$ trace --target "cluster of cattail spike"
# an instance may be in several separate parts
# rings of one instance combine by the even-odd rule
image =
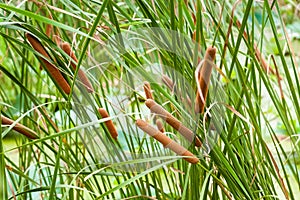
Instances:
[[[44,64],[45,67],[49,74],[53,79],[61,88],[66,94],[70,94],[70,86],[58,68],[53,64],[49,62],[51,59],[45,48],[43,46],[38,39],[29,33],[26,33],[26,37],[27,39],[35,50],[39,53],[43,55],[43,57],[39,57]]]
[[[12,129],[20,133],[30,139],[38,139],[37,133],[25,126],[19,123],[16,123],[16,124]],[[2,115],[1,116],[1,124],[4,125],[11,125],[16,122],[14,121],[13,120]]]
[[[198,113],[203,113],[207,96],[210,78],[216,53],[216,49],[213,47],[209,47],[206,52],[202,66],[198,65],[196,72],[197,89],[195,104],[195,111]],[[144,84],[144,89],[147,99],[145,103],[152,113],[155,113],[163,119],[189,141],[194,142],[197,147],[201,147],[203,145],[197,136],[195,137],[194,133],[173,116],[161,106],[155,102],[152,93],[150,84],[146,81]],[[164,147],[170,149],[176,153],[177,155],[186,156],[184,159],[193,164],[198,163],[199,159],[193,154],[182,146],[164,134],[164,129],[163,124],[158,118],[156,122],[158,130],[151,126],[141,119],[137,119],[136,125],[151,136],[163,144]],[[45,48],[42,45],[39,40],[29,33],[26,33],[26,37],[34,49],[44,57],[40,57],[40,58],[50,75],[66,94],[70,94],[70,86],[62,74],[57,67],[50,63],[51,59]],[[59,45],[65,53],[69,55],[72,60],[71,65],[75,71],[77,67],[76,64],[78,62],[76,57],[71,48],[70,44],[66,42],[62,43],[60,41]],[[94,92],[93,87],[84,73],[80,68],[78,71],[78,75],[88,92]],[[18,124],[13,128],[30,138],[35,139],[34,132],[20,124]],[[118,134],[112,120],[107,120],[105,124],[112,137],[116,140],[118,136]],[[175,87],[173,81],[168,77],[164,75],[162,78],[164,84],[172,90]],[[97,109],[102,117],[103,118],[107,118],[110,116],[104,108]],[[2,124],[11,124],[14,122],[8,118],[2,117]],[[256,56],[260,55],[259,54],[256,49]],[[258,57],[262,63],[261,57]]]
[[[161,106],[151,99],[147,99],[145,103],[146,105],[151,111],[152,112],[156,114],[164,120],[171,126],[176,130],[190,142],[193,142],[194,138],[195,138],[195,144],[197,147],[201,147],[202,144],[200,140],[197,136],[195,137],[194,132],[189,129],[185,126],[177,119],[170,113]]]
[[[26,37],[29,42],[35,50],[43,56],[44,57],[38,57],[40,58],[49,74],[56,83],[66,94],[70,94],[71,89],[69,84],[60,71],[55,65],[51,63],[51,59],[48,53],[39,40],[31,34],[30,33],[26,33]],[[60,45],[60,46],[65,53],[69,55],[72,60],[71,65],[75,71],[77,67],[75,63],[77,63],[77,59],[69,44],[65,42],[61,44]],[[79,78],[89,93],[91,93],[94,91],[92,86],[90,82],[84,72],[80,69],[79,68],[78,73]]]
[[[156,119],[157,129],[153,127],[146,122],[140,119],[136,120],[136,125],[141,129],[158,141],[166,148],[168,148],[174,152],[178,155],[183,156],[188,156],[183,159],[193,164],[198,163],[199,159],[193,154],[185,148],[164,134],[164,127],[162,122],[160,119]],[[194,141],[194,133],[180,122],[180,121],[173,116],[161,106],[154,101],[149,82],[144,82],[144,89],[147,99],[145,103],[148,108],[149,108],[151,112],[156,114],[164,120],[182,135],[189,141],[192,142]],[[198,137],[195,137],[195,146],[201,147],[202,143]],[[173,88],[173,84],[168,84],[172,79],[168,79],[165,83],[170,89]]]
[[[32,46],[41,56],[39,54],[39,58],[43,64],[49,74],[53,80],[66,94],[70,94],[71,89],[69,84],[60,71],[51,61],[53,61],[47,51],[38,39],[30,33],[26,33],[25,35],[28,41]],[[37,139],[38,137],[36,133],[32,130],[25,126],[17,122],[16,125],[12,129],[22,134],[31,139]],[[67,43],[62,43],[61,47],[71,58],[74,62],[71,61],[71,65],[76,71],[76,65],[77,59],[69,44]],[[77,74],[81,80],[89,93],[94,91],[92,86],[88,79],[84,73],[80,68]],[[4,116],[1,116],[1,124],[6,125],[13,125],[14,121]],[[52,26],[47,27],[46,34],[49,36],[52,30]],[[117,134],[115,130],[113,137]],[[107,125],[111,123],[108,120]]]
[[[216,48],[210,46],[206,51],[204,59],[197,68],[195,73],[197,85],[197,89],[195,103],[195,113],[203,113],[207,97],[210,79],[216,55]],[[194,142],[196,147],[201,147],[202,145],[201,141],[190,129],[185,126],[177,119],[170,113],[161,106],[154,101],[151,91],[150,83],[146,82],[144,84],[144,89],[147,99],[145,103],[147,107],[151,110],[151,112],[156,114],[164,120],[171,126],[176,130],[190,142]],[[163,124],[158,118],[156,121],[157,129],[151,126],[146,122],[140,119],[136,120],[136,125],[141,129],[161,143],[162,143],[165,148],[168,148],[175,152],[177,155],[188,156],[190,157],[184,159],[193,164],[199,162],[199,159],[193,154],[182,146],[164,134],[164,129]],[[174,87],[174,83],[170,78],[163,74],[162,81],[167,87],[173,91]]]

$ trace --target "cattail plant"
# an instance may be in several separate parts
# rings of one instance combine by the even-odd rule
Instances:
[[[277,75],[275,70],[268,65],[264,57],[258,48],[257,44],[254,41],[254,44],[253,44],[255,56],[258,61],[264,70],[265,72],[269,73],[269,72],[274,75]],[[248,40],[248,35],[245,30],[243,33],[245,39]],[[240,29],[241,27],[241,25],[239,21],[237,19],[236,23],[238,28]],[[282,79],[281,76],[279,76],[280,80]]]
[[[152,94],[151,87],[149,83],[150,82],[145,81],[144,84],[144,86],[143,86],[145,94],[147,99],[154,99]]]
[[[113,120],[109,120],[105,122],[105,124],[113,139],[114,137],[115,141],[116,139],[117,141],[118,133],[112,121]],[[109,116],[108,112],[103,108],[99,108],[98,110],[102,118],[108,118]]]
[[[201,147],[202,144],[200,140],[197,136],[195,137],[195,134],[189,129],[185,126],[177,119],[173,116],[166,110],[161,106],[154,101],[155,100],[147,99],[145,103],[147,107],[151,110],[151,112],[155,113],[162,118],[170,125],[175,129],[182,135],[190,142],[193,142],[194,138],[195,138],[195,144],[197,147]]]
[[[70,94],[71,88],[70,90],[70,86],[59,70],[58,68],[48,61],[48,60],[52,60],[51,59],[45,48],[42,45],[39,40],[29,33],[26,33],[26,37],[29,42],[36,51],[43,55],[43,57],[39,57],[42,62],[43,62],[46,69],[51,77],[61,88],[66,94]]]
[[[75,71],[77,69],[77,65],[75,63],[79,62],[78,61],[75,54],[74,53],[71,48],[70,44],[66,42],[60,44],[61,47],[64,52],[69,55],[72,60],[71,63],[71,65]],[[90,93],[94,92],[92,85],[89,80],[85,74],[83,70],[79,69],[78,72],[79,79],[81,80],[84,86],[87,90]]]
[[[213,66],[216,54],[216,48],[212,47],[208,47],[204,59],[198,66],[195,72],[196,79],[197,83],[197,90],[195,104],[195,112],[198,113],[203,113],[208,92],[209,84]]]
[[[30,139],[38,139],[37,133],[25,126],[19,123],[16,123],[16,124],[12,129],[20,133]],[[16,121],[14,121],[11,119],[1,115],[1,121],[3,125],[11,125]]]
[[[195,155],[179,144],[170,138],[160,131],[156,129],[150,125],[146,122],[140,119],[139,119],[137,120],[136,121],[136,125],[141,129],[144,131],[149,135],[158,141],[166,148],[168,148],[174,152],[178,155],[183,156],[189,156],[184,158],[187,161],[193,164],[195,164],[199,162],[199,160]]]

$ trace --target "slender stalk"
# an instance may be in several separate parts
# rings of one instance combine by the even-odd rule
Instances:
[[[6,199],[8,198],[7,189],[6,170],[5,157],[3,145],[3,139],[1,135],[0,142],[0,180],[2,180],[2,183],[0,189],[0,195],[1,199]],[[4,124],[3,123],[2,117],[3,117],[0,112],[1,119],[0,120],[0,125]],[[2,126],[0,126],[0,133],[2,133]]]
[[[256,56],[256,58],[259,62],[266,73],[270,73],[274,75],[276,75],[276,71],[268,65],[263,55],[260,51],[255,41],[253,46],[254,48],[255,58]],[[248,40],[248,35],[245,30],[243,33],[245,39]],[[236,23],[239,29],[241,28],[241,24],[237,19]],[[279,77],[281,79],[282,79],[280,75]]]

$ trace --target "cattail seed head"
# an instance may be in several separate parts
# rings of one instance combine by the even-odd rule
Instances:
[[[152,137],[161,143],[166,148],[168,148],[174,152],[178,155],[185,156],[190,156],[187,158],[183,158],[187,161],[193,164],[195,164],[199,162],[199,159],[193,154],[185,148],[171,139],[167,136],[144,121],[140,119],[139,118],[136,122],[136,125]]]
[[[116,139],[117,141],[118,133],[114,125],[112,120],[109,120],[105,122],[105,124],[113,139],[114,137],[115,141]],[[108,112],[103,108],[99,108],[98,110],[102,118],[108,118],[109,116]]]
[[[30,139],[38,139],[37,133],[25,126],[19,123],[16,123],[16,124],[12,129],[20,133]],[[11,125],[15,122],[14,121],[6,117],[1,115],[1,123],[4,125]]]
[[[195,112],[198,113],[202,113],[204,112],[205,102],[207,97],[210,79],[210,78],[212,71],[216,54],[216,48],[212,47],[209,47],[206,51],[206,53],[203,62],[197,67],[196,72],[197,90],[195,104]]]
[[[52,60],[51,59],[45,48],[42,45],[39,40],[29,33],[26,33],[26,37],[29,42],[35,50],[44,56],[46,58],[40,57],[40,59],[43,63],[52,79],[57,83],[66,94],[70,94],[71,88],[70,90],[70,86],[59,70],[58,68],[48,61],[48,60]]]
[[[161,120],[159,118],[158,120],[157,118],[156,123],[158,130],[162,132],[163,134],[165,132],[163,124]]]
[[[77,65],[75,63],[79,62],[78,61],[76,56],[72,50],[70,44],[66,42],[62,43],[60,44],[62,45],[60,45],[63,51],[70,56],[73,61],[72,63],[71,61],[71,65],[75,71],[77,67]],[[79,79],[80,79],[87,90],[90,93],[94,92],[94,90],[91,83],[90,82],[83,70],[79,69],[78,72]]]
[[[162,77],[162,81],[172,92],[174,89],[174,84],[172,80],[171,81],[171,77],[170,79],[167,75],[163,75]]]
[[[146,95],[146,98],[149,99],[153,99],[153,97],[150,84],[150,83],[146,81],[145,80],[144,84],[143,88],[144,86],[144,91]]]
[[[180,121],[173,116],[161,106],[151,99],[147,99],[145,103],[147,107],[151,110],[151,112],[155,113],[164,120],[175,129],[182,135],[190,142],[193,142],[194,138],[195,138],[195,145],[199,147],[201,147],[202,144],[200,140],[196,135],[196,138],[193,132],[182,124]]]

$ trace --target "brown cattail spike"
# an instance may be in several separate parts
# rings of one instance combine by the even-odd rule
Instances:
[[[31,139],[37,139],[39,138],[35,132],[27,127],[19,123],[16,123],[16,124],[12,129],[22,134],[28,138]],[[1,116],[1,121],[3,125],[11,125],[15,122],[14,121],[4,116]]]
[[[151,110],[151,112],[155,113],[162,118],[170,125],[175,129],[182,135],[190,142],[194,142],[193,141],[195,137],[195,145],[200,148],[202,144],[200,140],[196,135],[196,138],[193,132],[182,124],[179,120],[174,117],[167,111],[161,106],[159,105],[154,101],[150,99],[147,99],[145,103],[147,107]]]
[[[49,60],[51,59],[45,48],[42,45],[39,40],[32,35],[28,33],[26,33],[26,37],[34,49],[45,57],[46,58],[40,57],[49,74],[52,78],[61,88],[66,94],[70,94],[70,90],[71,92],[70,86],[61,73],[58,68],[48,61]]]
[[[174,152],[178,155],[183,156],[190,156],[184,159],[189,162],[193,164],[195,164],[199,162],[199,159],[193,154],[185,148],[168,137],[158,130],[151,126],[147,123],[144,121],[140,119],[139,118],[136,122],[136,125],[141,129],[154,138],[162,144],[166,148],[168,148]]]
[[[112,121],[113,120],[109,120],[105,122],[105,124],[113,139],[114,137],[115,141],[116,139],[117,141],[118,133]],[[108,112],[103,108],[99,108],[98,110],[100,114],[102,117],[103,118],[108,118],[109,116]]]
[[[146,95],[146,98],[149,99],[153,99],[153,97],[150,84],[148,84],[150,83],[146,81],[145,80],[144,84],[143,88],[144,86],[144,91]]]
[[[66,42],[65,42],[61,44],[61,47],[64,52],[70,56],[73,61],[72,63],[71,61],[71,66],[72,66],[75,71],[77,67],[77,65],[75,63],[79,62],[78,61],[75,54],[74,53],[71,48],[70,44]],[[79,79],[80,79],[87,90],[90,93],[94,92],[94,90],[89,80],[85,74],[83,70],[79,69],[78,72]]]
[[[205,103],[207,96],[209,86],[210,78],[212,71],[216,54],[216,48],[213,47],[209,47],[206,51],[206,53],[203,62],[197,67],[196,72],[197,89],[198,88],[196,95],[195,106],[195,112],[198,113],[203,113],[204,111]]]
[[[163,124],[161,120],[159,119],[157,119],[156,122],[157,127],[160,132],[164,133],[165,132]]]
[[[174,88],[174,83],[173,82],[167,75],[163,75],[162,77],[162,81],[172,92]]]
[[[46,24],[46,28],[45,32],[48,37],[51,38],[53,30],[53,26],[50,24]],[[51,14],[50,12],[48,18],[52,20],[53,19]]]

